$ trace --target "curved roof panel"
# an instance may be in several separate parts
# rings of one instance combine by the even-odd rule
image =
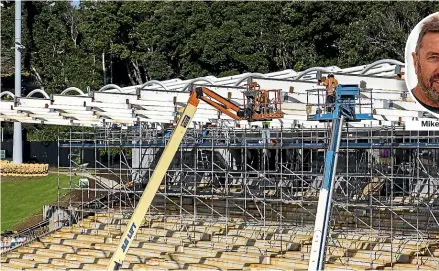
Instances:
[[[174,79],[162,81],[152,81],[146,84],[120,88],[114,85],[103,86],[100,91],[83,94],[73,87],[67,89],[60,95],[53,95],[44,99],[33,97],[15,97],[13,101],[1,99],[0,104],[0,121],[18,121],[28,123],[38,123],[64,125],[102,126],[108,123],[117,123],[130,126],[140,121],[158,123],[174,123],[176,117],[187,102],[188,97],[187,86],[203,84],[225,97],[231,96],[233,101],[243,105],[243,93],[246,81],[250,78],[265,89],[280,89],[282,94],[282,109],[285,114],[285,119],[272,121],[272,126],[290,127],[296,125],[319,127],[320,123],[307,120],[307,103],[317,103],[320,97],[316,94],[310,96],[308,90],[317,91],[324,88],[318,85],[318,77],[325,76],[330,72],[334,73],[340,84],[365,84],[366,92],[362,93],[362,102],[372,103],[372,109],[368,106],[357,106],[365,113],[372,110],[374,114],[374,120],[350,124],[357,127],[395,124],[402,125],[407,120],[436,120],[439,116],[424,111],[422,107],[413,101],[408,93],[405,83],[395,72],[404,69],[404,63],[394,60],[385,59],[369,64],[354,67],[340,68],[335,66],[325,67],[317,67],[298,72],[290,69],[263,74],[247,73],[219,78],[212,76],[196,78],[188,80]],[[235,121],[204,103],[200,103],[198,111],[194,118],[194,123],[221,122],[225,125],[235,126],[239,123],[241,127],[260,125],[261,123],[255,122],[250,124],[245,121]],[[81,95],[68,95],[71,89],[76,91]],[[1,96],[11,96],[5,92]],[[317,108],[311,108],[312,112]]]

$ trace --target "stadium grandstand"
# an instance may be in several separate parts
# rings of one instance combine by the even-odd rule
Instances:
[[[68,87],[58,95],[49,95],[42,89],[32,90],[27,97],[16,97],[10,92],[1,92],[0,121],[31,123],[49,125],[84,126],[84,129],[58,134],[58,147],[68,153],[69,166],[61,169],[83,177],[83,185],[58,187],[80,196],[71,197],[66,206],[60,202],[49,209],[47,221],[3,238],[1,268],[5,270],[37,269],[46,270],[106,269],[123,232],[188,100],[190,91],[199,86],[208,88],[240,106],[245,106],[244,94],[255,84],[262,89],[278,91],[283,118],[265,121],[236,120],[205,103],[201,103],[153,201],[120,270],[302,270],[308,268],[319,190],[322,184],[326,152],[331,136],[330,124],[311,120],[311,116],[320,110],[326,110],[324,78],[332,73],[340,84],[357,85],[360,89],[360,101],[355,111],[373,115],[373,119],[348,123],[343,128],[336,173],[327,249],[325,270],[439,270],[439,207],[439,131],[408,130],[406,124],[412,121],[438,121],[439,115],[426,111],[414,101],[405,84],[404,63],[389,58],[365,65],[346,68],[332,67],[315,67],[299,72],[288,70],[265,74],[249,73],[220,78],[209,76],[187,80],[150,81],[142,85],[127,87],[107,85],[96,91]],[[93,163],[83,163],[84,155],[92,154],[97,157],[100,150],[111,150],[118,155],[117,163],[107,154],[108,161],[97,160]],[[47,174],[44,167],[29,167],[30,174]]]

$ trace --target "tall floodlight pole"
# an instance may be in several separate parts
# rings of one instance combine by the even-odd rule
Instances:
[[[21,97],[21,48],[22,50],[21,41],[21,0],[16,0],[15,5],[15,97]],[[20,122],[14,122],[13,147],[13,163],[22,163],[23,161],[22,123]]]

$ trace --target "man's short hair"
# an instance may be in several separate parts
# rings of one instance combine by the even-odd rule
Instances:
[[[419,53],[423,37],[428,33],[432,32],[435,33],[439,33],[439,16],[433,16],[432,18],[425,22],[422,26],[421,30],[419,34],[417,43],[415,51],[417,56]]]

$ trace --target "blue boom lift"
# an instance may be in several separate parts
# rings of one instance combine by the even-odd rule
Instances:
[[[333,109],[331,113],[323,113],[319,107],[315,115],[311,115],[311,120],[323,122],[332,122],[332,133],[330,145],[326,154],[324,176],[323,182],[320,191],[313,237],[309,264],[308,271],[316,271],[323,270],[325,261],[326,247],[330,217],[333,190],[336,171],[338,154],[342,132],[342,127],[344,122],[348,122],[366,120],[373,120],[373,113],[356,113],[355,110],[360,98],[360,88],[356,85],[339,85],[336,90],[335,99],[335,103],[330,105]]]

